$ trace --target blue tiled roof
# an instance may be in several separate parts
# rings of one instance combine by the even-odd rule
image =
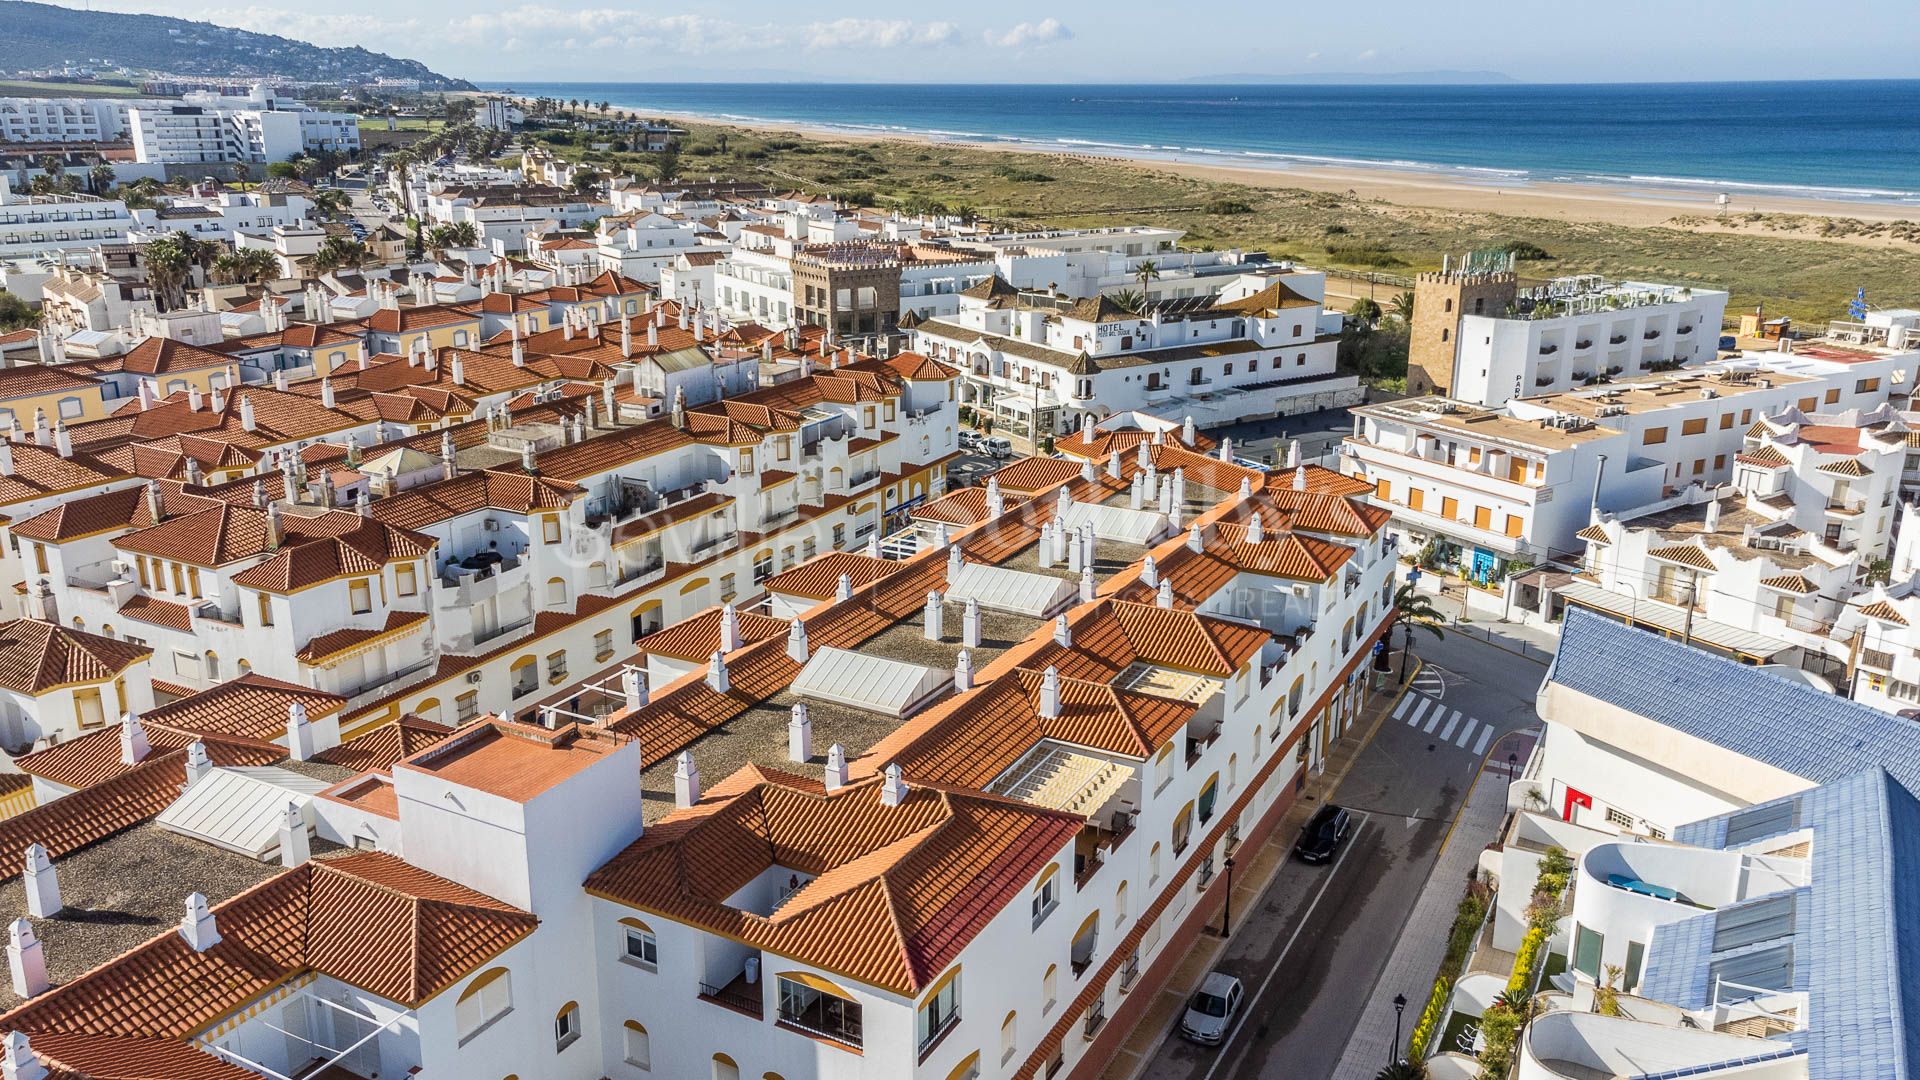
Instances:
[[[1781,676],[1728,660],[1651,632],[1635,629],[1579,606],[1568,607],[1550,677],[1556,683],[1822,785],[1879,765],[1910,790],[1920,789],[1920,725]]]
[[[1920,1074],[1920,801],[1885,769],[1873,767],[1791,797],[1799,802],[1801,827],[1811,830],[1812,876],[1795,924],[1795,988],[1810,994],[1809,1027],[1789,1040],[1806,1047],[1812,1080],[1903,1080]],[[1714,916],[1706,915],[1659,928],[1650,947],[1641,993],[1691,1009],[1705,1005]],[[1723,846],[1729,814],[1683,826],[1675,835],[1681,842],[1715,848]]]

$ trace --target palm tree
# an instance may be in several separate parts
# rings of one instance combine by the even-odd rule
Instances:
[[[1410,325],[1415,310],[1415,294],[1410,290],[1405,290],[1395,295],[1391,302],[1390,314],[1404,323]]]
[[[1437,640],[1444,639],[1445,616],[1433,607],[1431,599],[1418,591],[1412,582],[1399,586],[1394,595],[1392,610],[1403,631],[1400,679],[1404,682],[1407,672],[1407,657],[1411,654],[1413,630],[1417,627],[1427,630]]]
[[[170,311],[184,307],[186,300],[186,286],[190,279],[191,271],[197,260],[197,242],[183,234],[175,233],[155,239],[147,244],[144,250],[148,280],[154,292],[156,304],[160,311]]]
[[[309,260],[313,269],[322,273],[345,268],[356,269],[370,261],[371,253],[365,244],[356,240],[340,237],[330,237],[322,243]]]
[[[277,275],[279,262],[271,252],[257,248],[244,248],[230,252],[225,252],[215,258],[212,267],[212,273],[216,280],[229,284],[256,284],[271,280]]]
[[[1109,298],[1114,304],[1127,311],[1138,314],[1145,305],[1144,297],[1138,290],[1128,289],[1111,294]]]
[[[337,188],[324,188],[315,191],[310,197],[315,211],[326,217],[337,218],[350,206],[350,198],[344,190]]]
[[[116,181],[116,175],[112,166],[103,162],[93,165],[88,174],[88,183],[90,192],[96,195],[102,195],[113,187]]]
[[[1382,1069],[1376,1076],[1375,1080],[1428,1080],[1430,1074],[1424,1063],[1401,1060]]]
[[[1134,278],[1138,281],[1143,305],[1146,299],[1150,282],[1162,276],[1155,260],[1146,260],[1137,266],[1133,273]]]
[[[1369,298],[1363,297],[1355,300],[1348,310],[1348,316],[1366,325],[1371,326],[1378,322],[1383,313],[1378,303]]]

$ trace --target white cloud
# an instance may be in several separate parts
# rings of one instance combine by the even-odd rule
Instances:
[[[1321,58],[1322,53],[1318,51],[1312,51],[1304,58],[1308,62],[1316,62]]]
[[[806,47],[812,49],[852,48],[865,49],[888,49],[919,46],[936,46],[951,43],[958,29],[954,23],[942,21],[918,24],[908,20],[867,19],[847,17],[827,22],[812,23],[804,29]]]
[[[1035,22],[1023,21],[1004,31],[987,30],[984,34],[985,41],[992,46],[1002,48],[1022,48],[1043,46],[1072,39],[1073,33],[1055,17],[1048,17]]]
[[[1357,55],[1356,59],[1360,61],[1370,61],[1376,58],[1378,54],[1376,50],[1371,48],[1361,52]]]
[[[379,51],[402,51],[379,44],[382,40],[404,41],[421,32],[421,25],[417,19],[390,19],[375,15],[319,12],[305,9],[287,10],[256,5],[237,8],[212,7],[195,10],[191,14],[168,12],[254,32],[279,35],[328,47],[360,45]]]

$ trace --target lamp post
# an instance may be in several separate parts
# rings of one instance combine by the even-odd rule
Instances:
[[[1517,780],[1517,753],[1511,753],[1507,756],[1510,769],[1510,784]]]
[[[1402,654],[1398,681],[1403,685],[1407,679],[1407,660],[1411,650],[1411,633],[1412,625],[1410,621],[1403,620],[1401,623],[1403,640],[1402,641]]]
[[[1224,860],[1223,865],[1225,873],[1225,895],[1223,899],[1223,920],[1221,934],[1223,939],[1228,936],[1231,916],[1232,888],[1232,876],[1234,865],[1234,858],[1229,854]]]
[[[1400,1060],[1400,1035],[1404,1010],[1408,1002],[1406,996],[1402,993],[1396,995],[1393,1000],[1396,1013],[1396,1023],[1394,1040],[1390,1048],[1389,1066]]]

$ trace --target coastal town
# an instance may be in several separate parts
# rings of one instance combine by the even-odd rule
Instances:
[[[1336,1080],[1903,1080],[1920,1066],[1920,296],[1821,295],[1817,319],[1753,303],[1748,284],[1548,266],[1546,253],[1491,240],[1397,268],[1347,258],[1329,217],[1322,260],[1260,240],[1218,244],[1149,207],[1087,223],[871,194],[793,173],[805,143],[592,101],[445,88],[369,70],[335,81],[119,71],[79,62],[12,71],[0,94],[0,900],[9,978],[0,988],[3,1080],[857,1080],[1332,1078]],[[683,163],[757,138],[725,176]]]

